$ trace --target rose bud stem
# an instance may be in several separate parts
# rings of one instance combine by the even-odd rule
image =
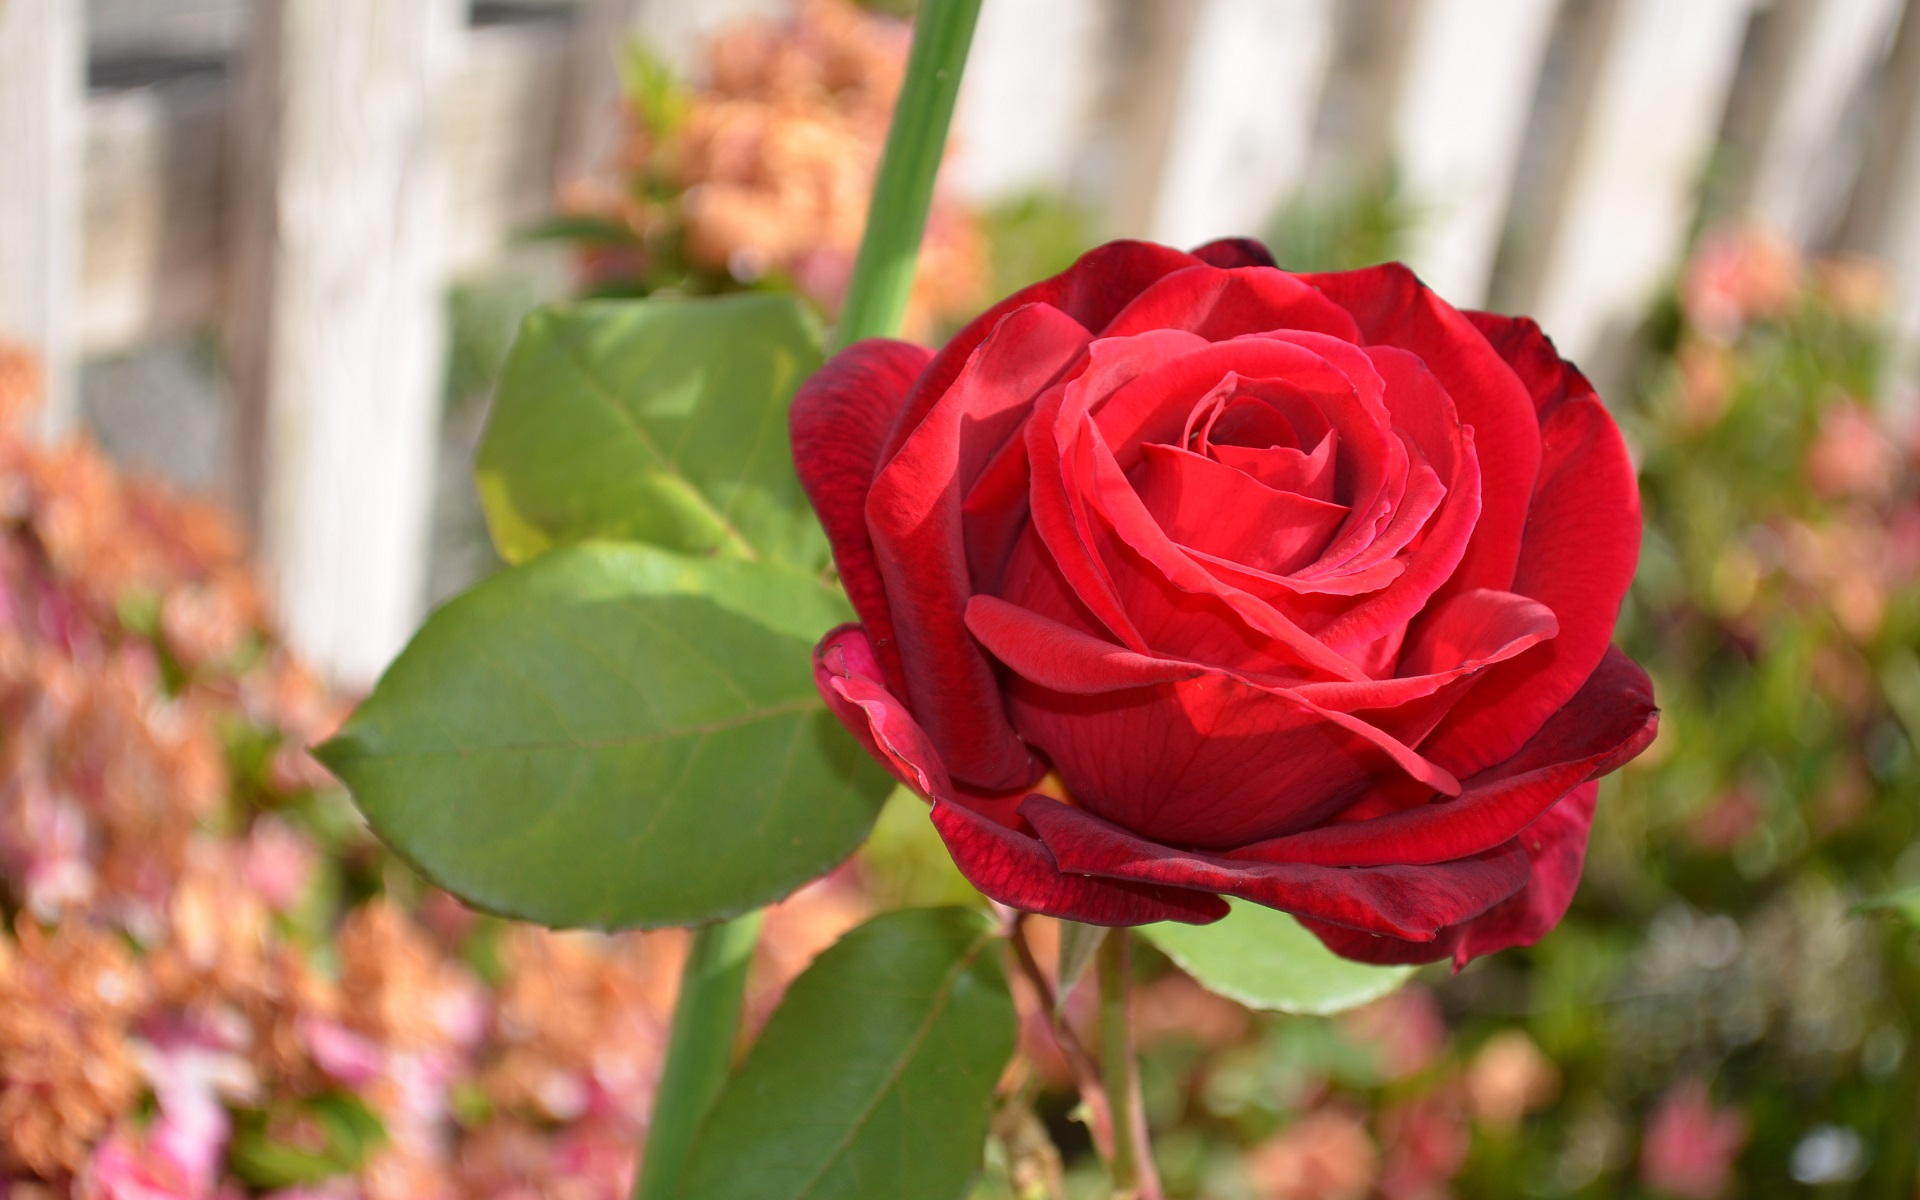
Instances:
[[[1061,1000],[1033,952],[1024,926],[1031,913],[1018,912],[1009,925],[1008,937],[1017,967],[1033,988],[1043,1011],[1050,1036],[1073,1072],[1087,1115],[1087,1123],[1096,1151],[1104,1162],[1112,1162],[1114,1152],[1112,1115],[1098,1063],[1088,1051],[1066,1018]]]
[[[862,338],[894,335],[905,312],[939,164],[982,0],[925,0],[918,9],[908,61],[870,201],[867,222],[835,336],[836,350]],[[647,1143],[633,1191],[634,1200],[673,1200],[697,1129],[726,1079],[735,1040],[746,971],[759,932],[759,912],[697,930],[677,1002],[674,1023]]]
[[[1164,1200],[1154,1165],[1142,1107],[1130,1024],[1131,972],[1131,931],[1124,927],[1111,930],[1097,951],[1100,998],[1101,1067],[1112,1114],[1113,1148],[1110,1164],[1114,1200]]]

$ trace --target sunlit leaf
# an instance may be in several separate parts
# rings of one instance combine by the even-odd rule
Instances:
[[[1210,925],[1199,926],[1170,922],[1141,927],[1138,931],[1210,991],[1252,1008],[1296,1014],[1327,1015],[1356,1007],[1394,991],[1412,973],[1413,967],[1377,967],[1339,958],[1289,914],[1235,898],[1230,915]]]
[[[908,909],[878,916],[843,937],[796,980],[699,1132],[679,1194],[687,1200],[958,1200],[980,1166],[995,1086],[1015,1047],[1016,1020],[991,920],[977,909]]]
[[[525,320],[505,366],[474,471],[496,548],[508,562],[522,562],[558,546],[593,538],[640,541],[685,553],[777,561],[813,572],[825,567],[827,546],[791,465],[787,413],[795,387],[821,363],[820,332],[810,312],[792,296],[747,294],[723,297],[586,302],[537,310]]]
[[[691,924],[730,916],[785,895],[843,860],[864,839],[891,784],[818,699],[811,671],[810,646],[820,630],[847,615],[843,596],[794,571],[761,563],[683,557],[645,546],[589,542],[505,572],[436,611],[321,758],[347,783],[377,832],[433,880],[480,908],[555,925],[650,926]]]

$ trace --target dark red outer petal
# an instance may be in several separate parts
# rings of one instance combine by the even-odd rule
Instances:
[[[1186,888],[1122,882],[1061,873],[1043,843],[1030,835],[996,823],[956,803],[939,803],[933,807],[932,820],[962,873],[978,890],[998,901],[1023,910],[1103,926],[1130,926],[1167,920],[1206,925],[1226,915],[1229,906],[1218,895]]]
[[[1333,824],[1245,847],[1234,854],[1264,860],[1349,865],[1439,862],[1483,851],[1518,835],[1583,783],[1613,771],[1651,745],[1659,724],[1650,681],[1642,669],[1618,649],[1611,649],[1585,687],[1509,760],[1463,781],[1459,797],[1360,821]]]
[[[1513,369],[1531,396],[1542,425],[1560,404],[1569,399],[1598,397],[1592,385],[1576,367],[1562,358],[1551,340],[1531,318],[1509,316],[1474,310],[1462,313]]]
[[[905,676],[902,694],[956,778],[987,791],[1015,790],[1032,784],[1041,772],[1009,724],[992,668],[965,630],[964,606],[975,588],[967,559],[962,510],[963,496],[1007,439],[1021,436],[1035,398],[1084,354],[1088,336],[1081,325],[1049,306],[1035,303],[1011,312],[977,350],[947,393],[879,472],[867,497],[866,518]]]
[[[956,379],[974,350],[985,340],[1005,315],[1027,304],[1047,304],[1067,314],[1096,336],[1132,299],[1165,274],[1194,265],[1197,260],[1190,255],[1154,243],[1122,240],[1106,243],[1088,252],[1062,273],[1024,288],[989,308],[954,335],[932,359],[903,408],[878,458],[881,463],[889,461]]]
[[[1237,237],[1219,239],[1200,246],[1191,251],[1192,256],[1215,267],[1226,269],[1250,266],[1276,267],[1277,263],[1268,248],[1261,242],[1252,238]]]
[[[1595,780],[1575,789],[1517,839],[1531,862],[1528,886],[1472,921],[1442,929],[1430,943],[1370,934],[1304,917],[1302,922],[1336,953],[1350,959],[1384,965],[1417,964],[1452,958],[1456,971],[1473,958],[1539,941],[1562,920],[1577,889],[1599,784]]]
[[[1483,854],[1436,865],[1351,868],[1248,862],[1225,856],[1170,847],[1143,839],[1082,809],[1037,794],[1028,797],[1020,808],[1063,871],[1109,879],[1182,886],[1220,892],[1316,919],[1414,941],[1429,940],[1442,928],[1472,919],[1518,892],[1528,882],[1527,856],[1516,842]]]
[[[924,347],[893,340],[869,339],[855,343],[833,357],[800,386],[791,405],[789,423],[796,470],[829,539],[838,572],[856,612],[870,631],[884,675],[895,690],[904,688],[904,676],[893,643],[893,627],[866,523],[865,504],[874,478],[880,448],[914,382],[933,355]]]
[[[1299,278],[1273,268],[1259,267],[1224,270],[1199,263],[1162,277],[1134,298],[1101,332],[1102,337],[1133,336],[1158,329],[1188,330],[1214,343],[1245,335],[1285,332],[1319,332],[1351,343],[1357,341],[1359,332],[1350,314]]]
[[[1622,601],[1638,562],[1641,516],[1633,467],[1617,428],[1596,398],[1570,398],[1554,407],[1541,433],[1545,455],[1512,590],[1549,606],[1561,623],[1558,637],[1492,669],[1468,692],[1422,745],[1423,751],[1458,772],[1470,774],[1503,761],[1581,688],[1607,653]]]
[[[830,632],[814,651],[815,679],[825,703],[867,751],[900,781],[933,804],[932,819],[963,875],[986,895],[1016,908],[1093,924],[1126,926],[1171,920],[1203,925],[1226,915],[1227,906],[1220,896],[1184,888],[1091,879],[1062,874],[1037,838],[994,821],[988,812],[1012,808],[1007,802],[981,804],[982,811],[969,807],[968,797],[956,791],[934,747],[903,704],[881,683],[871,644],[861,627],[847,624]]]

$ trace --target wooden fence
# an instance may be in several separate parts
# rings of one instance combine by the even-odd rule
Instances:
[[[544,212],[559,184],[603,162],[617,135],[612,47],[635,28],[693,73],[704,33],[741,13],[778,11],[779,0],[529,0],[468,5],[458,0],[168,0],[196,7],[190,70],[90,89],[82,0],[0,0],[0,330],[41,347],[53,387],[44,427],[53,435],[76,422],[79,362],[200,327],[221,329],[240,435],[233,490],[253,514],[285,626],[294,643],[350,686],[372,679],[420,617],[444,338],[444,286],[495,257],[516,225]],[[1318,179],[1393,167],[1414,216],[1408,259],[1451,300],[1534,312],[1568,352],[1600,370],[1679,257],[1706,194],[1721,210],[1751,209],[1809,248],[1857,250],[1886,260],[1899,286],[1903,333],[1920,334],[1920,0],[987,0],[957,124],[952,182],[980,199],[1053,188],[1096,204],[1110,233],[1182,243],[1265,229],[1278,204]]]

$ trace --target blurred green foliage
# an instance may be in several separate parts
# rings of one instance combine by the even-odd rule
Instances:
[[[1278,264],[1287,271],[1306,272],[1344,270],[1395,260],[1404,254],[1404,234],[1412,222],[1413,210],[1391,169],[1369,175],[1350,187],[1304,191],[1282,206],[1268,230],[1267,244]]]

